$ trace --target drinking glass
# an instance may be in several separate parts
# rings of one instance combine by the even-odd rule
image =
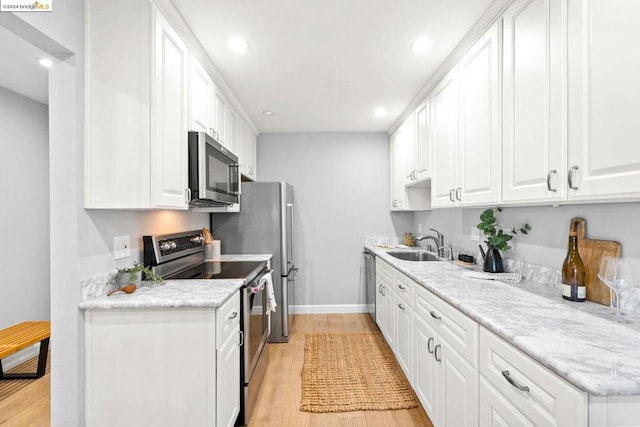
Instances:
[[[637,261],[625,260],[624,258],[609,256],[602,257],[598,278],[607,285],[615,296],[616,317],[614,321],[624,323],[620,310],[620,293],[632,287],[640,285],[640,269]],[[615,304],[612,299],[612,306]]]

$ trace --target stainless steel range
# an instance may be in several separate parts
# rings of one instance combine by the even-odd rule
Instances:
[[[268,353],[264,349],[270,330],[270,318],[267,308],[267,291],[265,287],[266,277],[271,274],[266,261],[224,261],[204,262],[203,249],[203,238],[200,230],[166,235],[143,236],[144,250],[144,264],[168,280],[177,279],[195,279],[204,280],[227,279],[245,279],[245,284],[241,290],[241,310],[240,327],[242,334],[240,357],[240,411],[235,425],[247,425],[268,361]]]

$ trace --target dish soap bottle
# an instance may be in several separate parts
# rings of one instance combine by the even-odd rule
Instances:
[[[568,251],[562,267],[562,297],[567,300],[581,302],[585,301],[586,297],[585,274],[585,268],[578,251],[577,238],[577,231],[572,227],[569,233]]]

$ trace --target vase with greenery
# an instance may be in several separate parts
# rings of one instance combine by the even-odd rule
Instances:
[[[481,223],[476,227],[484,233],[486,239],[487,251],[483,254],[484,258],[483,271],[487,272],[496,273],[504,272],[504,266],[501,254],[500,252],[510,249],[509,243],[519,232],[526,235],[531,230],[531,226],[527,223],[523,223],[518,230],[514,227],[510,229],[501,228],[498,224],[493,209],[487,209],[480,215]],[[501,212],[500,208],[494,209]]]
[[[124,285],[132,283],[138,285],[139,285],[142,279],[143,272],[145,280],[158,284],[163,282],[162,276],[156,273],[148,267],[145,267],[142,263],[136,262],[132,267],[118,268],[117,271],[112,280],[115,283],[119,285]]]

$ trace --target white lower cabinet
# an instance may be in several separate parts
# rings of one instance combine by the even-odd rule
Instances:
[[[398,361],[406,376],[411,383],[413,374],[413,346],[412,333],[414,317],[411,304],[402,298],[401,294],[395,293],[395,299],[394,314],[395,316],[394,321],[396,330],[395,339],[395,346],[394,350]]]
[[[488,393],[481,397],[481,426],[502,425],[502,420],[509,417],[520,422],[511,425],[560,426],[569,427],[587,426],[588,421],[588,395],[554,374],[529,357],[488,330],[480,328],[480,362],[479,369],[483,383],[483,394]]]
[[[239,410],[240,389],[239,320],[239,292],[218,308],[191,308],[86,310],[85,315],[85,389],[85,425],[89,427],[134,426],[151,425],[155,427],[192,426],[233,426]]]

